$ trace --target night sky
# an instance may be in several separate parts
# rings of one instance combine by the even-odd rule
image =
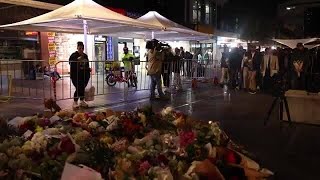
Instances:
[[[273,17],[276,15],[276,10],[277,4],[285,1],[287,0],[227,0],[227,3],[225,4],[225,8],[230,9],[235,9],[242,12],[247,14],[258,15],[263,15]],[[152,0],[95,0],[95,2],[105,6],[109,6],[112,4],[113,6],[124,7],[128,8],[131,10],[135,9],[136,10],[142,12],[150,8]],[[69,3],[73,1],[71,0],[40,0],[40,1],[59,4],[63,4],[64,5]],[[179,8],[179,6],[176,7]]]
[[[219,14],[218,19],[219,29],[222,30],[228,31],[229,27],[222,26],[221,24],[228,25],[234,23],[236,18],[239,19],[239,28],[237,31],[243,38],[248,39],[257,39],[272,38],[274,35],[274,30],[278,23],[276,19],[277,14],[277,10],[278,4],[282,3],[289,0],[217,0],[220,1],[226,1],[221,10],[220,7],[218,11]],[[184,0],[94,0],[97,3],[106,7],[121,8],[125,9],[129,11],[138,13],[142,15],[146,13],[151,10],[155,10],[174,21],[181,24],[188,25],[184,23],[184,10],[177,8],[184,8],[183,6],[179,6],[179,2],[184,2]],[[40,0],[40,1],[58,4],[65,5],[73,1],[71,0]],[[165,6],[160,7],[154,3],[159,1],[162,1],[168,5],[172,5],[171,10]],[[174,5],[172,2],[174,1]]]

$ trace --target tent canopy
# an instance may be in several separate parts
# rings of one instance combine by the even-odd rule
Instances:
[[[146,29],[155,30],[159,30],[161,27],[150,25],[117,13],[102,6],[98,4],[91,0],[76,0],[71,3],[67,5],[45,14],[23,21],[11,24],[5,25],[0,26],[0,28],[19,30],[49,31],[55,32],[78,33],[84,33],[84,20],[86,21],[88,29],[88,34],[106,34],[112,32],[120,32],[137,31],[141,31]]]
[[[315,46],[308,46],[309,43],[314,42],[318,40],[318,38],[307,38],[305,39],[273,39],[273,41],[274,41],[287,46],[290,48],[294,49],[298,43],[301,43],[309,48],[313,48]]]
[[[138,20],[140,21],[154,26],[161,27],[162,30],[154,31],[150,30],[139,32],[131,32],[133,33],[129,36],[136,37],[143,37],[147,39],[152,39],[153,37],[159,40],[168,40],[172,41],[179,40],[205,40],[210,39],[212,35],[199,32],[188,28],[174,22],[166,18],[155,11],[151,11],[137,19]],[[127,36],[123,33],[115,33],[115,35],[122,36]]]

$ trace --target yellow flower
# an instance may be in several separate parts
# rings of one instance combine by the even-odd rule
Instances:
[[[42,132],[44,129],[42,127],[38,126],[37,126],[35,130],[37,132]]]

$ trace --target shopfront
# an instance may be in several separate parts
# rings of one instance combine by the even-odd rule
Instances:
[[[104,73],[104,69],[106,58],[106,54],[107,47],[106,49],[107,43],[107,37],[101,36],[95,36],[94,39],[94,62],[97,75],[98,74],[102,74]]]
[[[194,58],[200,60],[205,59],[211,61],[215,58],[216,50],[216,44],[214,40],[212,38],[211,40],[203,41],[191,41],[190,44],[191,48],[191,52],[194,56]]]

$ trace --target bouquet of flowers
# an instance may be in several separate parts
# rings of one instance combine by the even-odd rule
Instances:
[[[16,136],[6,138],[0,144],[0,177],[7,178],[23,174],[41,179],[58,179],[69,171],[64,171],[64,167],[75,167],[83,165],[91,170],[86,172],[100,173],[103,179],[157,179],[161,180],[202,178],[231,179],[241,179],[245,177],[260,179],[270,176],[272,172],[262,168],[256,163],[245,155],[245,151],[235,145],[219,127],[218,123],[212,121],[208,122],[196,121],[191,119],[182,113],[170,107],[166,108],[159,113],[154,113],[150,107],[143,107],[130,112],[115,112],[111,110],[90,113],[63,111],[57,113],[50,119],[39,115],[26,118],[20,118]]]

